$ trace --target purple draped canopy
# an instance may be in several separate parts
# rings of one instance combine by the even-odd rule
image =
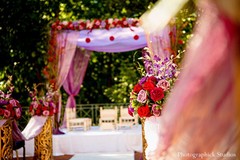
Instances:
[[[57,49],[61,51],[59,57],[57,83],[57,88],[60,89],[62,85],[64,89],[69,95],[66,106],[67,107],[76,108],[75,96],[79,93],[88,64],[91,55],[91,51],[106,52],[125,52],[134,50],[142,48],[147,46],[144,30],[139,27],[132,27],[130,28],[115,28],[107,30],[103,29],[85,30],[77,31],[73,31],[67,30],[59,32],[57,36]],[[61,109],[61,101],[60,103],[59,112]]]

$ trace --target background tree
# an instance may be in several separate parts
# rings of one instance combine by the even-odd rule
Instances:
[[[48,38],[49,26],[50,20],[55,17],[54,12],[57,12],[58,8],[58,4],[52,3],[53,4],[46,3],[49,1],[27,0],[18,0],[14,1],[8,0],[1,0],[0,5],[0,49],[0,56],[1,60],[0,67],[0,80],[3,80],[7,78],[7,75],[13,75],[13,83],[15,87],[14,96],[20,100],[21,104],[27,105],[28,95],[27,91],[24,86],[31,86],[35,83],[43,82],[44,80],[42,73],[42,68],[45,64],[45,57],[47,49],[48,43],[47,44]]]

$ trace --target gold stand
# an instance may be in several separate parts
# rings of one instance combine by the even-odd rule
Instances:
[[[34,146],[34,160],[52,160],[53,158],[52,140],[52,118],[50,117],[49,116],[45,123],[41,132],[38,136],[35,137]]]
[[[143,148],[142,157],[143,160],[146,160],[146,156],[145,153],[147,146],[147,142],[145,138],[145,131],[144,127],[145,123],[145,118],[141,118],[142,132],[142,144]]]
[[[12,131],[12,120],[7,120],[4,124],[4,125],[0,127],[0,157],[1,160],[8,160],[13,159],[13,148]]]

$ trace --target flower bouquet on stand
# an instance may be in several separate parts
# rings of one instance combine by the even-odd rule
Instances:
[[[177,66],[174,62],[174,58],[173,57],[161,59],[156,55],[151,59],[150,53],[146,47],[143,53],[143,57],[142,57],[146,71],[142,74],[144,75],[133,88],[132,92],[130,94],[130,104],[128,110],[130,115],[133,116],[135,113],[139,115],[140,118],[144,118],[152,116],[160,116],[165,102],[167,97],[170,92],[173,85],[176,80],[179,73]]]
[[[134,114],[138,114],[141,119],[142,125],[143,147],[143,159],[146,159],[145,151],[148,146],[147,145],[146,134],[149,134],[145,130],[145,120],[154,117],[159,117],[164,107],[165,102],[176,80],[179,73],[177,66],[174,62],[174,56],[163,58],[162,59],[157,55],[151,56],[147,47],[143,51],[143,55],[141,58],[143,61],[145,70],[142,74],[143,76],[133,88],[130,94],[130,104],[128,108],[128,111],[131,116],[134,116]]]
[[[12,98],[12,93],[14,89],[14,87],[11,82],[13,77],[9,76],[7,81],[5,82],[1,82],[0,85],[0,134],[0,142],[1,140],[0,147],[0,159],[12,159],[13,157],[13,142],[15,134],[15,131],[13,126],[16,125],[16,121],[15,123],[14,120],[18,120],[21,116],[22,110],[21,106],[18,100]]]
[[[44,94],[40,96],[39,95],[37,88],[39,86],[35,85],[34,86],[34,91],[30,91],[29,89],[30,96],[32,100],[29,109],[29,114],[32,116],[53,116],[56,111],[56,107],[55,103],[53,99],[54,94],[55,94],[51,88],[47,86],[47,90],[46,94],[42,93]]]
[[[37,87],[40,85],[34,85],[34,91],[30,91],[28,88],[30,95],[32,99],[29,109],[29,114],[33,116],[44,117],[42,118],[47,117],[44,122],[45,122],[42,127],[42,129],[40,133],[34,138],[34,158],[43,160],[47,159],[51,160],[53,156],[52,139],[52,129],[53,131],[52,124],[52,117],[56,111],[56,106],[54,101],[54,97],[55,93],[52,88],[51,86],[47,86],[46,92],[38,92],[38,91]]]
[[[14,89],[14,87],[11,83],[12,79],[12,77],[10,76],[7,81],[6,83],[0,85],[0,119],[9,119],[11,118],[17,120],[21,117],[22,109],[20,104],[19,101],[11,97]]]

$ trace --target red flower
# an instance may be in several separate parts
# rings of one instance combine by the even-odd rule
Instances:
[[[30,113],[33,109],[33,106],[31,105],[30,104],[29,111]]]
[[[157,81],[157,78],[154,76],[152,76],[148,78],[147,81],[150,81],[154,83],[154,85]]]
[[[48,110],[48,107],[44,106],[42,106],[42,109],[43,111]]]
[[[134,86],[133,90],[135,93],[139,93],[139,92],[142,88],[142,87],[139,83]]]
[[[15,115],[15,110],[11,110],[10,113],[11,113],[11,117],[14,117]]]
[[[133,38],[135,39],[133,40],[138,40],[139,38],[138,34],[137,36],[136,34]]]
[[[0,108],[0,114],[1,116],[4,115],[4,110]]]
[[[41,116],[41,110],[39,109],[36,110],[36,115]]]
[[[42,105],[40,103],[39,105],[38,103],[37,110],[41,110],[42,109]]]
[[[143,85],[143,89],[148,90],[146,91],[150,91],[155,88],[155,84],[151,81],[146,81]]]
[[[54,109],[55,108],[51,107],[49,109],[49,116],[52,116],[54,113]]]
[[[89,38],[87,38],[85,39],[86,43],[90,43],[91,41],[91,39]]]
[[[137,111],[139,116],[142,117],[150,117],[151,116],[150,111],[150,107],[149,109],[148,105],[143,106],[139,107]]]
[[[109,37],[110,41],[114,41],[115,37],[114,39],[114,36],[111,36]]]
[[[155,102],[164,98],[164,92],[162,88],[159,88],[158,87],[154,88],[154,89],[150,91],[150,95],[151,99]]]
[[[182,44],[180,45],[184,44],[184,41],[180,39],[179,41],[178,39],[178,44]]]

